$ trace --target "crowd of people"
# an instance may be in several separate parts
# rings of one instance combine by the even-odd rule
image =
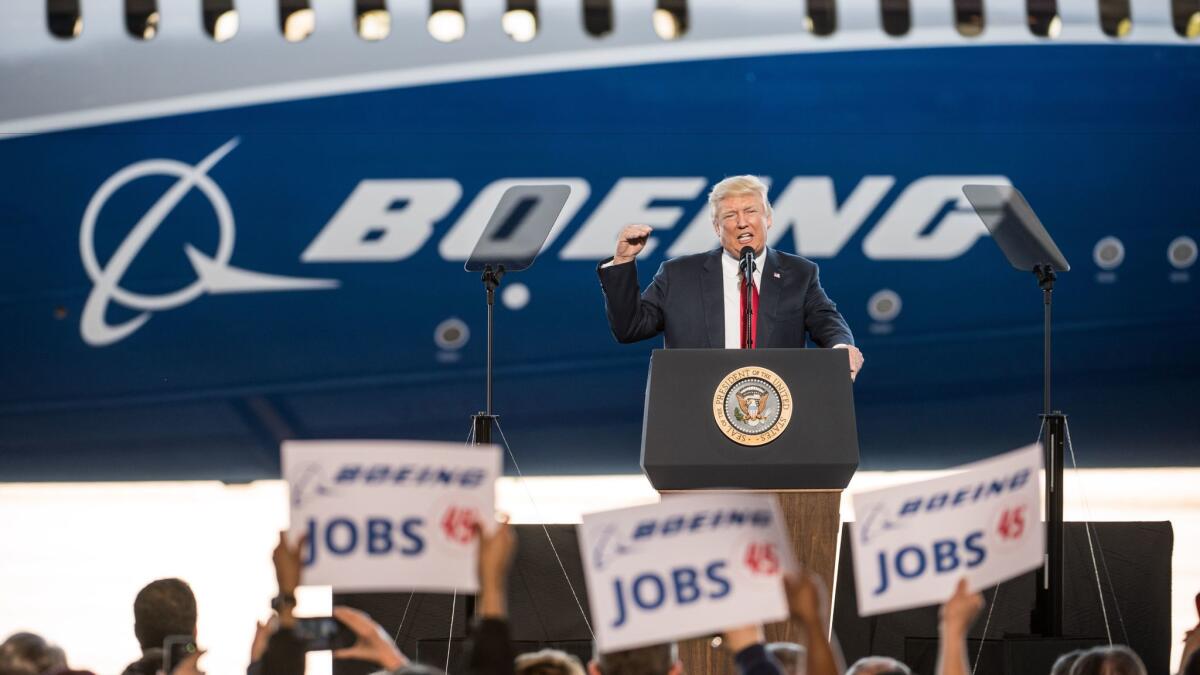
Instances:
[[[464,671],[472,675],[681,675],[684,671],[675,643],[659,644],[618,652],[598,653],[585,665],[573,655],[550,649],[515,655],[508,624],[507,586],[516,548],[516,537],[510,525],[502,524],[489,534],[477,527],[479,591],[475,616],[471,622]],[[721,648],[728,652],[739,675],[913,675],[908,666],[892,657],[867,656],[846,667],[835,637],[828,634],[830,598],[822,580],[815,574],[805,572],[783,578],[790,618],[806,638],[807,647],[792,643],[767,643],[761,624],[728,629],[721,637]],[[196,647],[197,601],[189,585],[180,579],[159,579],[145,586],[134,599],[134,633],[143,652],[121,675],[204,675],[200,662],[204,652]],[[296,631],[295,590],[301,584],[301,541],[290,542],[283,532],[272,556],[279,590],[271,620],[257,624],[247,675],[304,675],[307,643]],[[379,669],[376,675],[444,675],[443,670],[409,660],[385,630],[365,613],[349,607],[333,607],[333,617],[353,633],[353,643],[333,650],[333,658],[366,661]],[[937,675],[972,675],[966,635],[984,606],[984,598],[961,581],[940,611]],[[63,649],[32,633],[16,633],[0,644],[0,675],[92,675],[90,671],[72,670]],[[1148,675],[1142,660],[1128,647],[1116,645],[1076,651],[1060,656],[1049,675]],[[1178,675],[1200,675],[1200,629],[1200,625],[1188,633]],[[184,645],[182,652],[171,645]]]

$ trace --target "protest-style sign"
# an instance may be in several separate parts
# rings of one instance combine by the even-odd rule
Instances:
[[[796,568],[776,499],[769,495],[711,493],[668,497],[656,504],[583,515],[579,538],[597,649],[608,652],[719,632],[728,628],[780,620],[788,615],[781,575]]]
[[[865,616],[941,603],[950,597],[959,578],[966,577],[972,591],[983,589],[1043,565],[1044,531],[1040,511],[1039,473],[1043,465],[1041,447],[1034,445],[960,467],[953,475],[852,495],[857,520],[852,526],[852,547],[859,616]]]
[[[303,554],[303,582],[312,585],[331,585],[338,592],[387,591],[477,591],[475,522],[487,528],[494,527],[494,483],[501,471],[501,450],[494,446],[469,447],[449,443],[378,441],[287,441],[282,448],[283,473],[289,487],[291,536],[308,535]]]

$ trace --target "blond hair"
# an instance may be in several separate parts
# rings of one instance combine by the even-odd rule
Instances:
[[[515,672],[519,675],[586,675],[582,665],[578,658],[568,653],[554,649],[544,649],[538,652],[522,654],[515,658]]]
[[[755,175],[739,175],[726,178],[714,185],[709,194],[708,199],[712,220],[715,225],[718,221],[718,210],[720,201],[730,196],[759,195],[764,205],[766,215],[771,216],[772,210],[767,195],[768,188],[764,182]]]

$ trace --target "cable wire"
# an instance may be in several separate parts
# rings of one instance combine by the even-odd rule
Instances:
[[[393,642],[398,644],[398,640],[402,629],[404,625],[408,611],[416,591],[411,591],[403,613],[400,622],[393,640]]]
[[[1091,512],[1090,505],[1081,481],[1079,487],[1087,518],[1084,522],[1086,535],[1104,623],[1109,646],[1113,645],[1112,634],[1103,591],[1093,538],[1091,524]],[[1070,435],[1069,425],[1064,419],[1065,435],[1065,440],[1072,462],[1072,468],[1076,476],[1079,477],[1079,471]],[[1118,607],[1116,596],[1114,592],[1114,608]],[[1121,625],[1124,633],[1124,622],[1121,618]],[[1100,554],[1103,558],[1103,550]],[[1120,613],[1118,608],[1118,618]]]
[[[595,640],[595,635],[587,615],[583,608],[578,595],[571,581],[559,554],[544,522],[541,522],[541,527],[567,583],[579,611],[591,636]],[[539,521],[543,521],[540,510],[535,501],[513,452],[499,423],[499,419],[495,419],[496,427],[500,434],[504,446],[516,470],[519,481],[527,495]]]
[[[457,594],[457,588],[455,588],[452,597],[452,604],[450,614],[450,623],[449,634],[447,640],[446,663],[446,672],[452,672],[450,666],[450,658],[453,635],[453,629],[455,617]]]
[[[999,593],[1002,583],[997,585],[991,601],[989,607],[983,630],[980,637],[980,644],[976,655],[975,662],[972,666],[971,675],[975,675],[979,663],[986,639],[988,627],[989,627],[993,612],[997,603]]]

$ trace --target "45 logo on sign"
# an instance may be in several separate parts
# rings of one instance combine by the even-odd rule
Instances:
[[[746,566],[753,574],[767,576],[778,574],[781,569],[780,559],[775,546],[767,542],[753,542],[748,545],[743,559]]]
[[[1025,505],[1018,505],[1001,511],[996,528],[999,536],[1000,540],[1005,542],[1020,539],[1026,530],[1025,524],[1026,522]]]
[[[475,508],[451,506],[447,508],[440,522],[442,531],[448,541],[459,544],[467,544],[475,538],[476,526],[481,523],[479,512]]]

